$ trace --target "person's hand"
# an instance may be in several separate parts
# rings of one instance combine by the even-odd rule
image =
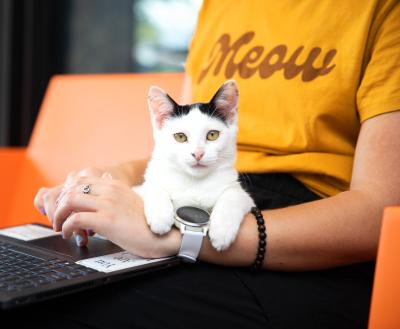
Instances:
[[[73,232],[77,230],[93,230],[123,248],[137,255],[148,258],[164,257],[175,255],[179,250],[181,235],[175,228],[163,236],[155,235],[149,228],[145,219],[142,198],[126,184],[113,178],[107,173],[101,177],[89,176],[82,176],[73,178],[60,195],[59,202],[54,214],[54,227],[56,231],[62,231],[64,239],[70,238]],[[86,194],[82,192],[86,185],[90,185],[90,193]]]
[[[69,173],[66,180],[64,184],[53,187],[44,187],[40,188],[36,195],[34,199],[34,205],[36,209],[40,211],[44,216],[45,214],[55,229],[54,222],[54,217],[56,208],[60,195],[65,188],[73,181],[78,177],[86,176],[91,177],[101,177],[105,170],[98,168],[94,167],[90,167],[79,171],[74,171]],[[87,244],[87,232],[82,230],[78,230],[74,233],[78,245],[83,246]],[[89,231],[89,235],[93,234]]]

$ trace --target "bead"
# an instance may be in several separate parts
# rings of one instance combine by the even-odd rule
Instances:
[[[261,232],[265,232],[265,226],[263,225],[259,225],[258,227],[258,231]]]
[[[263,247],[259,247],[258,250],[259,253],[262,254],[260,253],[264,254],[265,252],[265,248]]]
[[[262,261],[264,258],[264,254],[258,254],[256,259]]]
[[[266,245],[266,241],[264,240],[260,240],[259,243],[260,248],[261,247],[265,247]]]
[[[261,261],[260,260],[256,260],[254,264],[255,264],[255,266],[259,267],[261,265]]]
[[[259,219],[255,219],[257,220],[257,224],[259,225],[263,225],[264,223],[264,219],[262,218],[257,218]]]
[[[260,232],[259,234],[259,238],[263,240],[266,238],[266,233],[264,232]]]

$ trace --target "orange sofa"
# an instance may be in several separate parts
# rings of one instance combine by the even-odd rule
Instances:
[[[180,99],[183,82],[183,73],[167,73],[163,74],[74,75],[70,76],[56,76],[51,80],[38,117],[28,148],[0,148],[0,227],[35,222],[47,223],[47,219],[33,208],[33,199],[40,186],[51,186],[63,182],[68,171],[90,166],[108,166],[116,163],[149,156],[152,146],[151,128],[146,98],[149,86],[153,84],[160,86],[176,99]],[[369,329],[400,329],[400,208],[388,208],[385,213],[379,249],[370,317]]]

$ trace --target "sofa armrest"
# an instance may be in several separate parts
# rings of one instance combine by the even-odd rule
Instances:
[[[400,207],[390,207],[385,209],[383,219],[379,244],[377,261],[376,266],[370,316],[369,329],[395,329],[400,328],[400,313],[399,315],[400,296]]]
[[[2,226],[2,222],[8,215],[14,194],[21,168],[26,157],[26,148],[7,148],[0,148],[0,206],[0,227]]]

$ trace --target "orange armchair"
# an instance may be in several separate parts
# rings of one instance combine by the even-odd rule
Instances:
[[[181,89],[183,85],[183,73],[165,73],[157,74],[78,75],[56,76],[51,80],[39,113],[29,144],[27,148],[0,148],[0,227],[33,222],[48,223],[47,219],[36,211],[33,206],[33,198],[41,186],[52,186],[63,182],[68,172],[88,166],[106,166],[129,160],[143,158],[149,156],[152,148],[152,136],[150,118],[147,106],[147,93],[150,85],[157,84],[179,100],[181,96]]]

